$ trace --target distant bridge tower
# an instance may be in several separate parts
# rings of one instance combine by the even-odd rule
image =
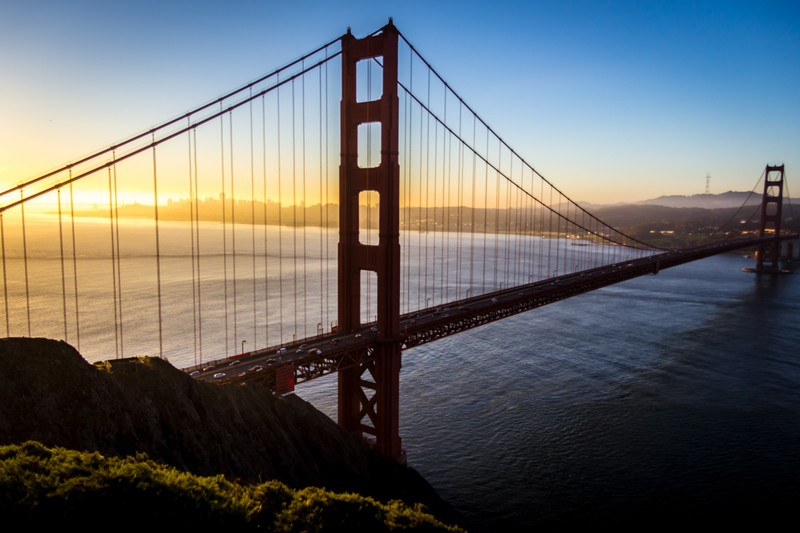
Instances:
[[[377,278],[377,318],[378,340],[371,358],[365,363],[338,371],[338,418],[340,426],[360,436],[371,435],[379,452],[401,461],[403,455],[399,433],[399,380],[401,361],[400,324],[399,168],[398,157],[398,135],[399,103],[397,87],[398,33],[391,20],[380,33],[358,40],[349,31],[342,38],[341,157],[340,166],[340,238],[338,248],[338,327],[343,333],[360,327],[361,276],[362,271],[376,272]],[[379,240],[377,245],[362,244],[359,239],[359,192],[374,191],[379,194]],[[381,58],[383,78],[381,98],[371,101],[357,102],[357,63],[375,58]],[[358,165],[358,126],[379,123],[381,133],[380,162],[377,167],[363,168]]]
[[[710,194],[710,180],[711,178],[709,173],[707,173],[706,179],[705,192],[706,194]]]
[[[781,247],[780,237],[783,197],[784,165],[774,166],[767,165],[765,170],[764,189],[762,200],[760,234],[762,236],[774,235],[774,239],[769,242],[760,245],[757,256],[756,273],[775,273],[780,271]]]

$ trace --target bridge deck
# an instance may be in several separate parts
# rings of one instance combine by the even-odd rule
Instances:
[[[561,300],[647,274],[657,274],[660,270],[718,254],[752,247],[774,239],[753,237],[683,250],[672,251],[561,276],[410,313],[401,317],[402,347],[406,349]],[[290,389],[297,384],[367,362],[372,357],[378,334],[375,324],[367,324],[354,331],[316,336],[279,347],[272,347],[215,361],[204,365],[185,369],[198,379],[207,381],[240,383],[250,381],[262,382],[274,390],[282,391],[278,376],[281,371],[291,373]],[[796,239],[797,235],[787,235],[784,239]]]

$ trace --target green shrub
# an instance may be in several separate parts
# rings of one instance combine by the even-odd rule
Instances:
[[[276,480],[256,485],[242,485],[229,481],[223,476],[197,476],[156,463],[142,454],[129,457],[107,457],[94,453],[47,447],[35,441],[21,444],[0,447],[0,510],[6,523],[25,523],[27,527],[44,526],[110,527],[116,525],[133,526],[220,528],[285,532],[362,531],[462,531],[458,528],[443,525],[420,506],[412,507],[395,500],[385,504],[356,494],[338,494],[314,487],[294,491]]]

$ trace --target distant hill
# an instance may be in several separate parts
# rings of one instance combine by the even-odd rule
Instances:
[[[758,205],[761,201],[761,195],[749,192],[740,192],[731,191],[719,194],[697,194],[689,196],[679,195],[660,196],[660,197],[639,202],[637,204],[665,206],[666,207],[687,208],[719,209],[728,208],[737,208],[743,205]]]

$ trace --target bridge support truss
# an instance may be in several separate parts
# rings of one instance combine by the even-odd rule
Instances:
[[[342,332],[352,331],[360,326],[362,290],[361,271],[374,272],[377,276],[377,317],[378,339],[369,360],[338,372],[338,418],[340,426],[373,442],[379,452],[401,461],[403,454],[399,433],[399,379],[401,362],[400,311],[399,177],[398,142],[399,101],[397,91],[397,61],[398,33],[391,21],[380,33],[358,40],[348,31],[342,38],[342,81],[340,185],[340,236],[338,248],[338,329]],[[366,191],[378,192],[379,199],[379,239],[377,245],[363,244],[359,238],[359,194]],[[359,102],[357,98],[357,66],[360,61],[371,61],[379,58],[382,68],[382,96],[376,100]],[[359,125],[376,123],[381,127],[380,162],[378,166],[365,168],[359,166]]]
[[[783,197],[784,165],[774,166],[767,165],[765,170],[764,187],[761,209],[760,236],[774,235],[774,240],[761,244],[758,248],[756,269],[756,273],[775,273],[780,271],[781,249],[781,224]]]

